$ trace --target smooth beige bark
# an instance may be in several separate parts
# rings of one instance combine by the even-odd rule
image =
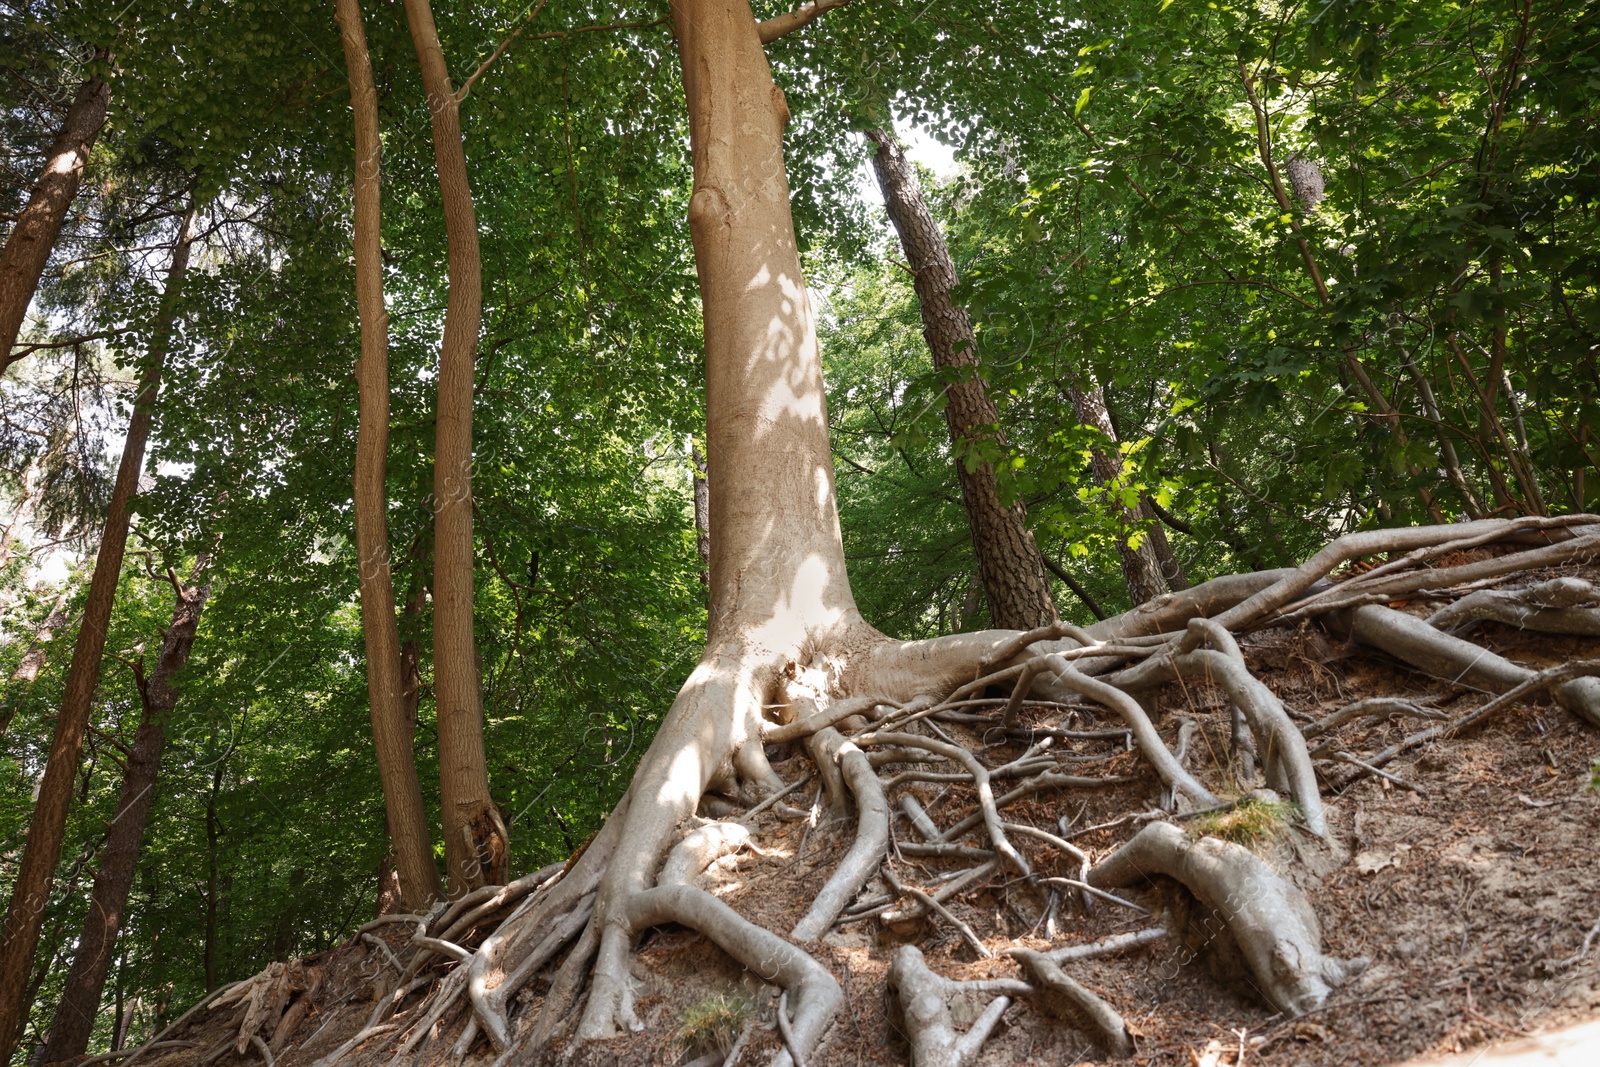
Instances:
[[[358,0],[336,0],[336,14],[345,53],[354,115],[355,170],[354,187],[354,245],[357,300],[361,331],[361,354],[356,366],[359,408],[353,491],[354,516],[370,715],[402,905],[407,912],[424,912],[441,893],[414,756],[414,719],[406,712],[387,523],[386,466],[389,425],[388,336],[382,283],[380,157],[378,103]]]
[[[481,688],[474,633],[474,557],[472,497],[472,434],[474,366],[481,314],[481,268],[474,205],[462,146],[459,107],[427,0],[405,0],[405,8],[428,102],[448,241],[449,291],[439,365],[434,481],[435,545],[433,625],[434,683],[439,742],[442,812],[450,893],[505,882],[510,849],[505,825],[489,794],[482,728]]]

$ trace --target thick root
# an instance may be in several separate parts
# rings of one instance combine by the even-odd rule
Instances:
[[[1600,636],[1600,609],[1579,607],[1584,603],[1595,599],[1596,591],[1592,583],[1571,577],[1561,577],[1524,589],[1511,591],[1481,590],[1473,592],[1429,617],[1427,623],[1439,630],[1458,634],[1468,631],[1480,621],[1491,621],[1521,629],[1548,633],[1584,636]]]
[[[1534,677],[1535,673],[1477,645],[1434,629],[1425,620],[1385,607],[1374,605],[1351,609],[1342,620],[1353,640],[1382,650],[1435,677],[1497,693],[1504,693]],[[1557,702],[1592,725],[1600,726],[1600,679],[1576,678],[1554,687]]]
[[[1076,1028],[1088,1035],[1105,1054],[1114,1058],[1126,1058],[1134,1053],[1134,1042],[1121,1015],[1101,998],[1075,981],[1045,954],[1026,950],[1015,950],[1010,954],[1022,965],[1036,991],[1035,1000],[1048,1014],[1068,1021]]]
[[[849,788],[856,799],[858,815],[857,835],[851,848],[790,935],[796,941],[811,942],[825,933],[870,878],[887,850],[889,842],[889,808],[882,784],[860,750],[830,727],[815,735],[824,757],[838,765]]]
[[[1090,872],[1089,883],[1105,889],[1146,883],[1152,875],[1163,875],[1182,883],[1208,910],[1203,925],[1208,938],[1226,931],[1246,959],[1255,988],[1272,1007],[1294,1017],[1319,1008],[1335,988],[1366,967],[1366,959],[1343,961],[1322,954],[1320,927],[1307,899],[1295,886],[1242,846],[1210,837],[1195,840],[1171,823],[1151,823]]]
[[[673,921],[700,932],[764,980],[784,986],[794,1011],[792,1027],[793,1040],[802,1057],[809,1057],[844,1000],[842,991],[829,971],[805,952],[775,934],[754,925],[711,894],[689,886],[658,886],[636,895],[631,902],[628,918],[634,931]],[[789,1067],[791,1061],[786,1051],[774,1060],[775,1067]]]
[[[897,953],[888,974],[888,985],[892,1003],[898,1009],[903,1033],[911,1047],[912,1067],[960,1067],[975,1056],[1014,996],[1031,991],[1021,981],[973,983],[958,983],[942,977],[928,968],[920,950],[913,945],[905,945]],[[951,1000],[970,990],[974,992],[1002,991],[978,1016],[964,1036],[956,1032]]]

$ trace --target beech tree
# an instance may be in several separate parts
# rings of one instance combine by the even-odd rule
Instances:
[[[1590,324],[1593,68],[1568,15],[1480,2],[1434,11],[1080,3],[903,8],[819,1],[785,12],[724,0],[561,9],[374,7],[285,2],[133,10],[102,146],[113,158],[182,163],[214,207],[170,357],[104,648],[123,657],[171,613],[160,571],[224,542],[115,943],[83,922],[126,855],[102,836],[123,805],[117,755],[145,711],[124,671],[103,670],[75,759],[53,883],[19,998],[40,1056],[55,1014],[99,1015],[86,1049],[299,1063],[538,1060],[563,1042],[618,1041],[579,1056],[725,1058],[726,1044],[800,1063],[904,1036],[913,1063],[971,1063],[988,1041],[1087,1040],[1114,1057],[1152,1044],[1122,1021],[1126,984],[1080,985],[1074,967],[1182,966],[1192,908],[1242,994],[1222,1008],[1197,971],[1181,981],[1219,1025],[1275,1026],[1325,1003],[1364,1019],[1371,987],[1350,985],[1379,925],[1319,926],[1341,912],[1318,872],[1343,868],[1354,799],[1440,788],[1420,746],[1444,752],[1491,717],[1514,744],[1516,701],[1552,699],[1537,725],[1562,767],[1523,761],[1534,781],[1578,790],[1584,723],[1600,719],[1592,664],[1528,669],[1462,628],[1497,618],[1583,645],[1594,615]],[[146,323],[150,289],[134,266],[172,206],[131,170],[94,185],[90,226],[42,282],[38,305],[87,336]],[[29,521],[0,589],[0,667],[37,664],[0,744],[0,836],[20,842],[65,666],[27,653],[63,584],[34,589]],[[855,197],[865,132],[892,119],[956,146],[958,171],[921,189],[920,253],[895,251]],[[1384,653],[1383,679],[1464,678],[1474,689],[1447,706],[1361,689],[1335,710],[1268,661],[1298,655]],[[990,591],[963,473],[978,486],[1026,581]],[[677,1031],[681,999],[729,987],[753,1004],[705,1045]],[[1576,976],[1588,921],[1551,920],[1552,982]],[[1267,864],[1247,828],[1263,824],[1296,842]],[[109,970],[93,995],[74,961],[80,939]],[[953,377],[984,388],[964,414],[943,403]],[[969,368],[928,367],[928,330]],[[1015,625],[970,634],[985,599]],[[1195,1034],[1157,1011],[1170,1055]],[[200,68],[207,83],[163,101],[160,90]],[[428,837],[445,828],[445,901]],[[0,432],[64,421],[42,406]],[[882,991],[889,1026],[861,1025]],[[1411,979],[1392,959],[1373,982]]]
[[[384,784],[388,829],[400,883],[400,904],[409,910],[423,910],[440,892],[414,756],[415,702],[407,700],[406,666],[416,659],[403,654],[395,615],[388,526],[386,481],[390,412],[388,365],[388,319],[383,293],[380,201],[381,145],[377,99],[359,4],[354,0],[340,0],[336,10],[350,81],[356,145],[354,204],[355,269],[362,352],[356,368],[360,396],[354,479],[354,510],[369,704],[377,761]]]

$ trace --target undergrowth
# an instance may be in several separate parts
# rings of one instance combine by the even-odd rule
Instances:
[[[716,995],[700,1000],[685,1011],[678,1035],[691,1054],[702,1055],[715,1051],[726,1053],[731,1049],[745,1023],[753,1011],[753,1005],[748,999],[736,996]]]
[[[1248,796],[1227,810],[1210,813],[1195,819],[1190,825],[1191,832],[1195,837],[1211,836],[1234,842],[1252,848],[1275,839],[1288,827],[1296,807],[1291,803]]]

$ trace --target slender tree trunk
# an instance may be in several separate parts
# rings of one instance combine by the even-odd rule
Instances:
[[[223,829],[217,814],[217,805],[221,790],[226,761],[232,749],[223,752],[217,759],[212,769],[212,778],[205,809],[205,828],[207,847],[207,874],[203,939],[203,972],[207,994],[218,988],[217,949],[220,901],[219,844]]]
[[[1170,591],[1181,591],[1190,588],[1186,575],[1154,510],[1153,502],[1147,494],[1142,496],[1139,512],[1162,575]]]
[[[70,107],[41,174],[0,253],[0,375],[13,362],[11,354],[45,266],[58,237],[67,212],[80,187],[82,175],[94,143],[104,123],[110,95],[108,85],[96,75],[83,83]],[[103,62],[107,55],[103,50],[96,53],[95,62]]]
[[[508,831],[489,793],[482,730],[481,683],[474,634],[474,556],[472,499],[472,435],[474,364],[481,312],[481,268],[474,207],[462,145],[458,106],[427,0],[404,0],[429,106],[448,242],[449,292],[439,367],[435,457],[434,670],[446,860],[452,895],[505,880],[509,855]]]
[[[129,504],[140,477],[162,365],[178,307],[177,300],[189,258],[198,213],[190,207],[173,250],[147,370],[139,388],[90,585],[89,593],[68,672],[63,701],[32,817],[24,853],[0,935],[0,1062],[6,1062],[18,1041],[26,1007],[22,997],[62,844],[83,738],[88,722],[129,528]]]
[[[1119,501],[1114,505],[1121,519],[1117,545],[1124,578],[1132,602],[1136,607],[1170,590],[1149,531],[1155,524],[1144,520],[1141,508],[1129,508]],[[1079,422],[1098,431],[1114,444],[1118,438],[1100,387],[1074,382],[1067,387]],[[1120,461],[1104,450],[1094,448],[1091,452],[1091,472],[1097,484],[1114,492],[1122,474]],[[1137,548],[1129,546],[1129,535],[1140,530],[1146,534]]]
[[[699,575],[701,586],[709,588],[710,582],[711,550],[709,485],[707,479],[705,452],[699,441],[691,437],[690,444],[692,471],[692,487],[697,549],[701,564]]]
[[[111,821],[67,982],[55,1012],[47,1042],[37,1063],[70,1062],[85,1053],[114,955],[152,802],[165,740],[165,725],[178,700],[177,676],[188,659],[209,587],[198,584],[208,560],[203,556],[197,561],[189,583],[180,590],[155,668],[147,679],[138,678],[145,714],[131,746],[115,816]]]
[[[68,609],[74,590],[70,584],[62,589],[56,601],[12,675],[0,700],[0,738],[5,735],[26,694],[41,673],[47,659],[49,647],[58,633],[68,622]]]
[[[967,312],[953,303],[950,294],[958,279],[943,236],[922,195],[914,173],[890,130],[871,130],[867,135],[878,147],[872,159],[887,210],[912,269],[927,340],[935,367],[947,377],[945,417],[956,456],[956,467],[991,619],[996,627],[1028,630],[1058,619],[1043,558],[1027,527],[1025,505],[1019,500],[1008,506],[1001,501],[994,469],[987,461],[973,462],[970,451],[987,443],[1004,448],[1006,441],[999,424],[999,414],[978,372],[973,330]]]
[[[355,123],[354,239],[357,298],[361,327],[361,355],[355,368],[360,401],[353,492],[363,633],[365,642],[370,715],[402,905],[409,912],[424,912],[441,893],[412,746],[412,731],[404,712],[401,654],[395,610],[387,520],[386,465],[389,426],[388,335],[382,283],[380,198],[380,143],[377,98],[358,0],[337,0],[336,13],[346,58]]]

